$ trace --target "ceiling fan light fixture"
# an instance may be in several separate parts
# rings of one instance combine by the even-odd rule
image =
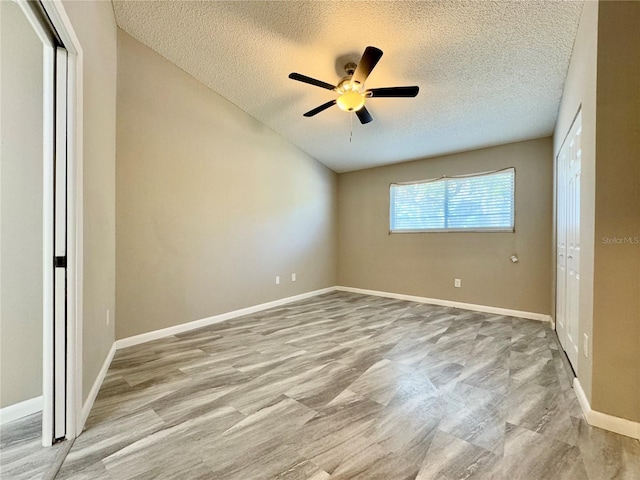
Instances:
[[[346,76],[335,86],[326,82],[294,72],[288,75],[290,79],[309,84],[335,92],[339,96],[334,100],[329,101],[303,114],[306,117],[312,117],[337,104],[342,111],[349,112],[355,112],[361,124],[366,124],[371,122],[373,118],[364,105],[367,98],[382,97],[390,98],[415,97],[419,90],[419,86],[384,87],[365,90],[364,85],[369,75],[383,55],[381,50],[372,46],[367,46],[358,64],[352,62],[345,65]]]
[[[360,110],[364,106],[365,100],[365,96],[361,93],[352,90],[348,90],[343,93],[337,98],[337,104],[340,109],[347,112],[354,112]]]

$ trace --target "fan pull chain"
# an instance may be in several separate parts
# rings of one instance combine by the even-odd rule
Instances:
[[[352,142],[353,126],[353,114],[351,114],[350,116],[349,114],[350,120],[350,143]]]

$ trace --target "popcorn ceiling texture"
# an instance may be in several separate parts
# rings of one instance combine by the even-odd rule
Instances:
[[[583,1],[499,1],[422,1],[418,2],[378,1],[255,1],[196,2],[186,1],[113,1],[119,27],[335,171],[342,172],[551,135],[554,127]],[[308,119],[301,114],[336,97],[333,92],[287,79],[288,74],[295,71],[334,84],[344,75],[343,65],[349,61],[358,61],[366,45],[378,46],[385,54],[367,82],[368,88],[419,84],[421,93],[414,99],[368,99],[366,105],[375,121],[361,126],[356,117],[335,107]],[[350,116],[353,120],[353,137],[350,143]]]

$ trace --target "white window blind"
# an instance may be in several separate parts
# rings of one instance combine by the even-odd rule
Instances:
[[[408,232],[485,231],[514,232],[515,174],[515,168],[509,168],[500,171],[454,177],[447,177],[417,182],[390,184],[390,231],[398,233]]]

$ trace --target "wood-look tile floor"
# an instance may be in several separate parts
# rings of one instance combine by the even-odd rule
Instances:
[[[552,330],[542,322],[341,292],[335,292],[117,352],[82,435],[75,442],[58,475],[59,479],[349,479],[385,480],[404,479],[542,479],[640,479],[640,445],[637,441],[588,426],[583,419]]]
[[[59,456],[66,447],[62,442],[47,448],[42,446],[42,413],[37,413],[0,426],[0,479],[25,480],[37,480],[54,477],[53,465],[60,462]]]

